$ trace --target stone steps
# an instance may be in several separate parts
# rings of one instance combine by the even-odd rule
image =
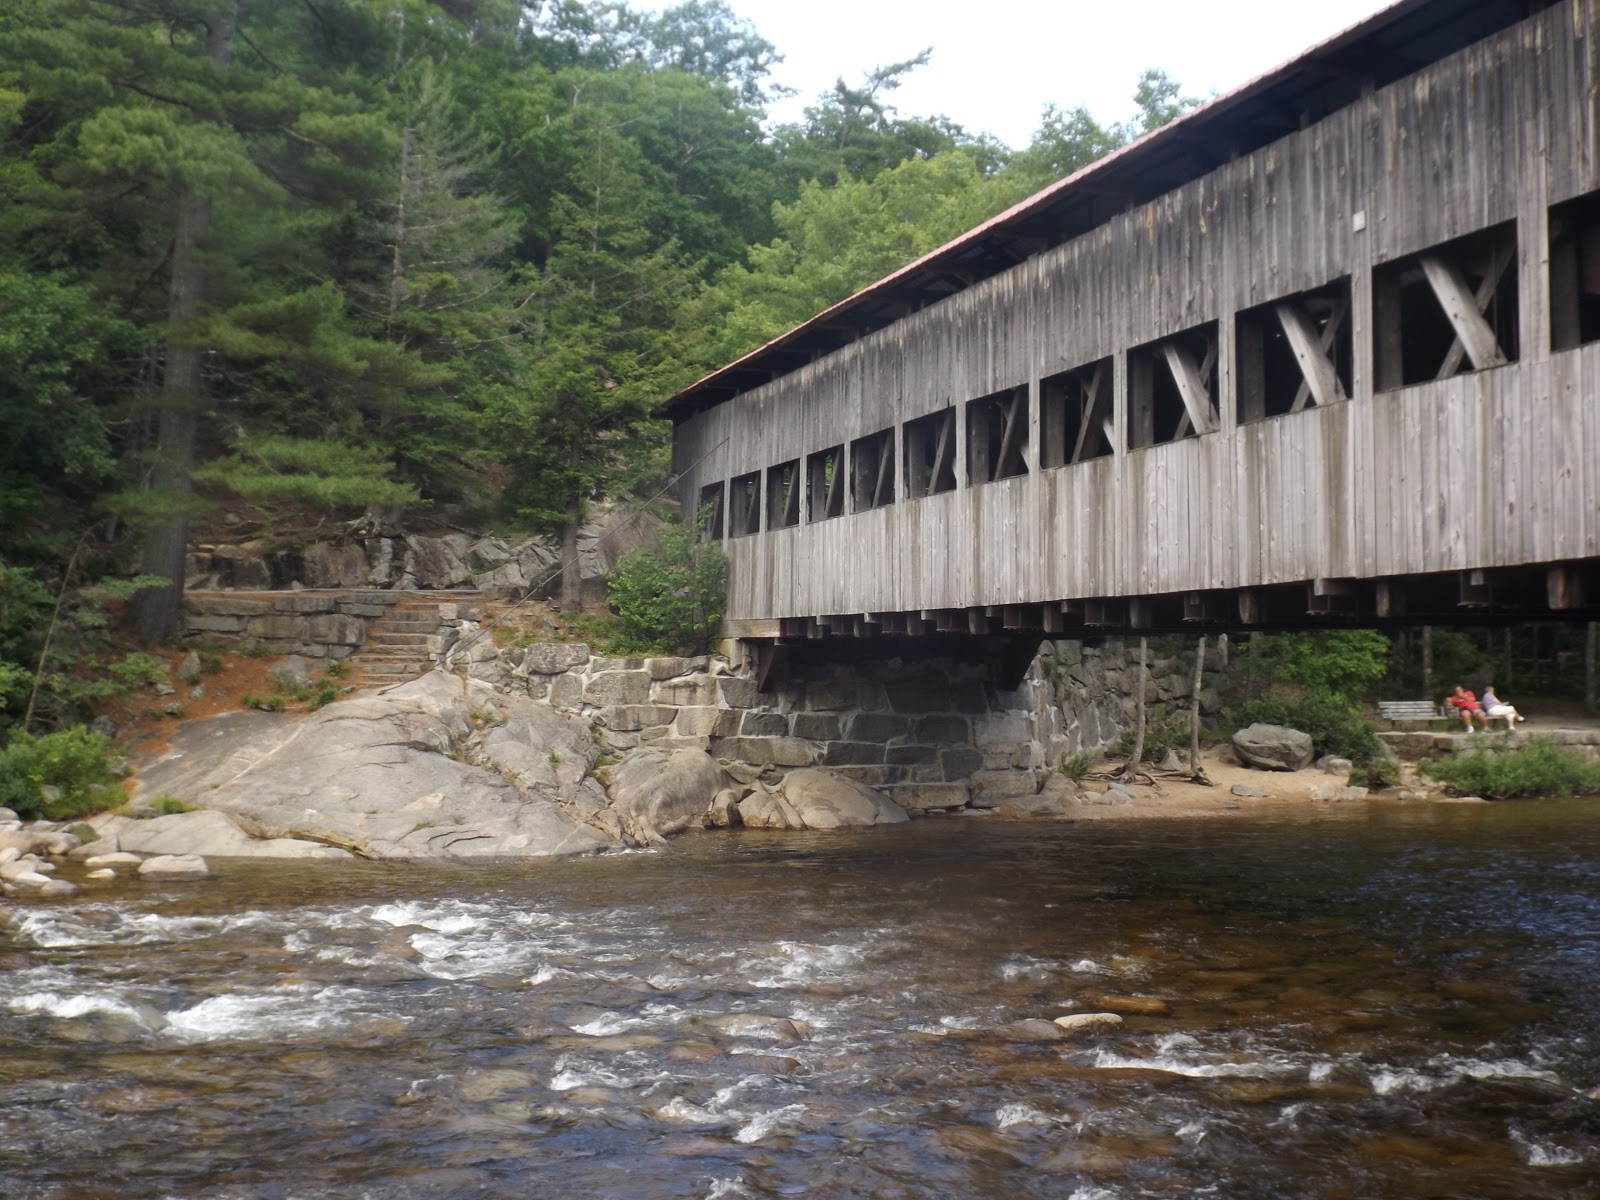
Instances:
[[[368,627],[363,644],[346,660],[355,676],[356,686],[387,684],[410,678],[433,667],[427,644],[441,629],[439,598],[406,597],[392,605],[387,612]]]

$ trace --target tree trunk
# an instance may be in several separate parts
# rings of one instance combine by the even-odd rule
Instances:
[[[1198,780],[1203,779],[1204,775],[1200,767],[1200,729],[1201,707],[1200,701],[1206,652],[1207,636],[1201,635],[1198,640],[1195,662],[1190,712],[1191,722],[1188,766],[1191,776]]]
[[[195,439],[202,399],[204,347],[190,341],[193,323],[204,310],[206,281],[202,252],[211,220],[211,200],[182,185],[179,192],[173,238],[169,292],[169,327],[163,382],[158,401],[157,438],[149,485],[167,511],[157,517],[145,534],[140,571],[168,579],[167,585],[138,592],[129,609],[134,634],[145,642],[160,642],[174,637],[180,630]],[[208,60],[221,69],[230,64],[241,0],[234,0],[208,28],[205,47]]]
[[[563,612],[579,612],[582,604],[581,583],[577,545],[579,524],[581,516],[581,503],[579,497],[573,497],[568,504],[562,535],[561,580],[558,605]]]
[[[1139,671],[1136,707],[1136,729],[1134,746],[1122,773],[1123,780],[1131,782],[1139,772],[1142,762],[1146,730],[1146,705],[1145,696],[1148,672],[1147,649],[1147,637],[1141,636],[1139,644]]]
[[[1421,632],[1422,670],[1422,688],[1425,699],[1435,700],[1433,680],[1432,626],[1424,625]]]

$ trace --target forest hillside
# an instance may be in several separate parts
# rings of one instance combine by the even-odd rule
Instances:
[[[1134,82],[1128,122],[1107,127],[1082,108],[1047,109],[1031,146],[1015,150],[939,116],[898,112],[894,89],[930,55],[874,68],[816,98],[797,125],[767,120],[780,51],[719,0],[691,0],[656,12],[606,0],[313,0],[287,5],[228,0],[15,0],[0,12],[0,556],[0,725],[55,726],[83,718],[83,688],[56,669],[42,698],[34,686],[53,619],[80,677],[111,612],[150,644],[176,632],[186,549],[225,510],[264,512],[279,523],[349,521],[378,510],[412,524],[571,536],[593,501],[653,495],[665,481],[667,430],[650,413],[671,392],[1192,104],[1157,70]]]

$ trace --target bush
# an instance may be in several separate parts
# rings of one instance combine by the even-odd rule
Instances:
[[[1395,759],[1387,757],[1377,757],[1366,764],[1364,770],[1352,771],[1352,781],[1357,774],[1364,775],[1364,785],[1374,790],[1397,786],[1403,781],[1400,765]]]
[[[1081,752],[1065,756],[1057,769],[1061,775],[1075,783],[1079,782],[1085,778],[1093,767],[1094,761],[1090,755]]]
[[[40,817],[60,821],[100,811],[119,803],[122,798],[116,788],[117,775],[109,753],[109,739],[79,726],[39,736],[14,731],[4,750],[0,750],[0,803],[26,818]]]
[[[661,532],[659,553],[638,549],[626,553],[608,574],[609,603],[623,627],[619,639],[634,653],[704,652],[726,612],[726,558],[718,541],[702,542],[698,528],[671,521]]]
[[[1535,796],[1568,796],[1600,793],[1600,763],[1587,762],[1545,738],[1537,738],[1516,747],[1492,747],[1457,753],[1421,764],[1422,773],[1444,783],[1458,793],[1500,799]]]
[[[1330,696],[1316,696],[1294,700],[1269,698],[1247,701],[1237,707],[1233,715],[1235,728],[1261,723],[1290,727],[1311,735],[1316,756],[1335,755],[1349,758],[1354,765],[1363,766],[1382,756],[1383,748],[1374,731],[1353,704]]]
[[[1313,694],[1352,699],[1362,698],[1384,677],[1388,669],[1389,638],[1377,631],[1360,629],[1267,634],[1247,644],[1247,668],[1252,674],[1263,675],[1273,683],[1299,685]]]
[[[1160,763],[1170,750],[1184,756],[1189,745],[1189,719],[1187,714],[1177,713],[1162,717],[1147,717],[1145,738],[1142,753],[1144,763]],[[1136,726],[1129,726],[1107,753],[1112,757],[1125,758],[1132,753],[1136,732]]]

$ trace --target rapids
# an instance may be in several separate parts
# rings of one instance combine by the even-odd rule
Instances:
[[[1600,804],[1541,802],[1508,806],[1342,807],[1283,821],[1008,824],[953,817],[846,834],[696,834],[658,850],[529,867],[219,861],[211,883],[149,886],[0,910],[0,1195],[28,1200],[148,1197],[304,1200],[338,1197],[1054,1197],[1575,1198],[1600,1192]],[[1012,1022],[1121,1006],[1123,1027],[1077,1041],[1049,1041]]]

